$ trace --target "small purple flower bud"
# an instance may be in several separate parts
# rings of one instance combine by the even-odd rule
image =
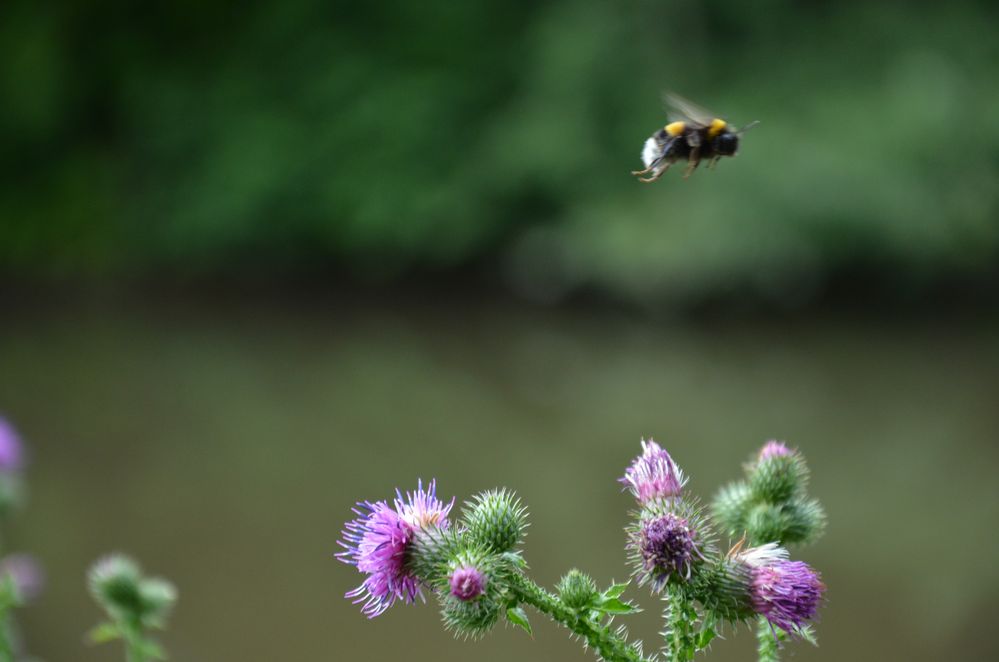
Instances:
[[[750,588],[754,612],[764,616],[771,624],[788,632],[793,632],[813,618],[817,612],[825,587],[816,571],[803,562],[782,560],[769,565],[759,566],[754,569]]]
[[[670,512],[643,522],[636,542],[647,578],[653,581],[654,589],[658,591],[673,575],[689,580],[692,564],[696,558],[700,558],[695,539],[695,534],[688,525],[688,521]]]
[[[451,575],[449,579],[450,593],[460,600],[467,602],[476,599],[484,592],[487,579],[485,574],[472,565],[465,565],[456,569]]]
[[[17,471],[21,469],[24,463],[24,457],[23,446],[20,438],[11,424],[4,418],[0,416],[0,471]]]
[[[34,600],[43,590],[45,583],[45,575],[41,566],[31,554],[11,554],[0,560],[0,577],[7,575],[11,577],[22,599],[27,602]]]
[[[399,599],[411,603],[421,596],[420,581],[406,562],[416,534],[423,529],[431,527],[446,529],[449,524],[447,517],[455,501],[446,504],[436,498],[435,481],[431,481],[425,492],[420,481],[416,491],[403,496],[398,490],[393,506],[384,501],[358,503],[353,510],[358,517],[346,524],[342,536],[343,540],[337,543],[346,550],[335,555],[343,562],[354,565],[367,576],[360,586],[344,595],[349,598],[356,598],[354,604],[363,602],[362,612],[371,618],[381,614]]]
[[[682,472],[667,452],[652,439],[648,441],[642,440],[643,454],[634,460],[631,466],[627,469],[624,477],[620,479],[642,505],[653,499],[679,496],[686,481]]]
[[[761,449],[758,456],[758,460],[761,461],[774,457],[780,457],[791,456],[795,452],[788,448],[784,442],[775,440],[769,440]]]

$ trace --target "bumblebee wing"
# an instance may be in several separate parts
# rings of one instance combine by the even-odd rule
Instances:
[[[671,120],[676,120],[688,122],[699,127],[705,127],[710,125],[713,119],[717,116],[681,96],[671,92],[665,92],[662,96]]]

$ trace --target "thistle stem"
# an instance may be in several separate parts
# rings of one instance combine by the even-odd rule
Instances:
[[[13,662],[14,659],[10,633],[10,625],[8,619],[9,609],[4,608],[0,614],[0,662]]]
[[[625,638],[614,632],[606,625],[602,625],[585,615],[579,614],[566,606],[555,596],[542,588],[521,573],[515,573],[511,578],[510,589],[516,602],[530,605],[584,639],[605,662],[651,662],[651,658],[645,658],[636,646],[627,642]]]
[[[697,613],[691,601],[682,591],[674,587],[668,590],[667,597],[667,605],[664,612],[667,628],[664,634],[666,645],[667,661],[672,662],[687,662],[694,659],[694,655],[696,651],[695,630],[695,624]]]
[[[757,649],[759,662],[779,662],[779,635],[764,617],[760,616],[758,619],[756,634],[758,645]]]

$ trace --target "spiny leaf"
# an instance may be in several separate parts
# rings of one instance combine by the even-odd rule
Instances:
[[[529,635],[533,637],[533,632],[527,616],[523,609],[520,607],[511,607],[507,609],[506,614],[508,621],[524,629]]]
[[[104,643],[121,638],[122,634],[120,628],[116,623],[108,622],[104,622],[90,630],[87,635],[87,639],[92,643],[97,644]]]

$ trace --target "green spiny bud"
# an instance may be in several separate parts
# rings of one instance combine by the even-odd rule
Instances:
[[[506,570],[502,559],[483,547],[460,549],[447,564],[447,570],[435,585],[442,609],[442,617],[446,628],[464,637],[480,637],[496,623],[501,609],[505,575]]]
[[[519,499],[512,492],[502,489],[482,493],[474,497],[472,502],[468,503],[463,513],[464,523],[469,535],[473,541],[488,546],[493,552],[500,553],[513,550],[522,539],[527,526],[526,515],[526,508],[522,506]]]
[[[728,484],[720,490],[712,505],[712,509],[716,520],[722,525],[724,532],[730,536],[739,537],[746,529],[746,522],[753,500],[753,496],[748,484],[742,481]]]
[[[750,510],[746,523],[746,531],[750,544],[759,544],[782,541],[787,527],[782,507],[766,503],[759,503]]]
[[[143,578],[138,565],[126,556],[115,554],[98,561],[91,569],[88,576],[90,592],[98,603],[107,610],[113,619],[135,621],[152,626],[160,626],[176,598],[176,591],[170,583],[161,579]]]
[[[814,499],[799,499],[783,506],[783,515],[785,526],[781,540],[782,544],[793,543],[805,543],[813,541],[823,533],[825,525],[825,515],[824,510],[818,501]]]
[[[142,602],[139,590],[141,575],[137,564],[127,557],[115,554],[98,561],[89,571],[89,586],[91,594],[98,603],[110,612],[125,615],[140,613]]]
[[[752,492],[758,499],[776,504],[784,503],[803,490],[807,481],[807,469],[801,456],[797,451],[789,449],[781,442],[772,441],[767,443],[760,452],[757,462],[749,466],[749,481]]]
[[[576,610],[581,610],[591,606],[598,593],[595,581],[586,574],[575,568],[569,571],[560,581],[557,588],[562,601],[570,608]]]

